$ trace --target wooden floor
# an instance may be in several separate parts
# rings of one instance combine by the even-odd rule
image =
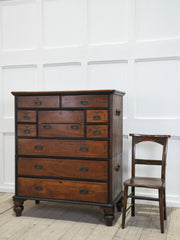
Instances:
[[[34,201],[26,201],[24,205],[25,207],[21,217],[16,217],[13,211],[12,194],[6,193],[0,193],[0,240],[42,240],[112,240],[118,240],[122,239],[131,240],[180,240],[180,208],[167,208],[167,221],[165,221],[165,234],[160,234],[159,213],[158,208],[154,206],[141,205],[137,205],[136,210],[136,217],[130,217],[130,212],[127,216],[126,225],[126,229],[121,229],[121,213],[116,212],[116,217],[114,226],[110,227],[105,226],[103,218],[103,210],[97,207],[47,202],[42,202],[36,205]]]

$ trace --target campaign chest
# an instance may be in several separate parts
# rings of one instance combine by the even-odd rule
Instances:
[[[107,225],[112,225],[114,217],[114,205],[120,212],[122,201],[122,138],[123,130],[122,126],[123,108],[123,92],[112,90],[95,90],[93,91],[33,92],[11,92],[15,97],[15,140],[16,144],[15,157],[16,174],[15,185],[14,208],[16,216],[20,216],[23,209],[23,204],[25,200],[35,200],[37,204],[40,201],[54,201],[95,205],[103,207],[104,211],[104,216]]]

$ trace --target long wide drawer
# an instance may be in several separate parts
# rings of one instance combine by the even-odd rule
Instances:
[[[107,180],[108,176],[108,163],[105,161],[97,161],[81,160],[63,159],[41,158],[29,158],[19,157],[18,160],[18,174],[23,175],[55,177],[66,177],[73,178],[88,179],[103,180]]]
[[[19,108],[58,108],[60,103],[59,96],[18,96],[18,100],[17,104]]]
[[[108,158],[108,142],[106,141],[84,140],[64,140],[50,139],[52,140],[46,139],[18,139],[18,154],[21,155],[25,155],[52,156],[57,156],[76,157],[80,157],[99,158]]]
[[[90,182],[63,180],[47,179],[25,178],[20,177],[19,179],[18,177],[18,195],[20,196],[29,197],[33,197],[48,198],[55,199],[70,200],[83,201],[103,203],[107,203],[107,185],[106,183]]]

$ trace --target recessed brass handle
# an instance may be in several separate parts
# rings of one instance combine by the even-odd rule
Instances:
[[[44,127],[42,128],[47,129],[51,129],[51,125],[47,124],[42,126]]]
[[[116,110],[116,115],[119,116],[120,116],[121,111],[120,110]]]
[[[89,190],[87,189],[80,189],[79,192],[81,194],[88,194]]]
[[[95,130],[94,132],[93,130],[93,135],[101,135],[101,131]]]
[[[28,120],[32,118],[31,117],[27,115],[24,115],[23,118],[24,120]]]
[[[89,148],[87,147],[81,147],[80,146],[79,151],[84,152],[88,152],[89,150]]]
[[[77,125],[71,125],[71,129],[74,130],[80,129],[79,128],[79,126]]]
[[[120,169],[120,165],[117,165],[115,168],[116,171],[119,171]]]
[[[43,189],[43,187],[38,185],[36,185],[35,184],[34,189],[38,191],[42,191]]]
[[[35,164],[34,167],[36,169],[43,169],[43,165],[39,164]]]
[[[43,146],[39,145],[35,145],[34,149],[37,150],[43,150]]]
[[[101,119],[101,115],[94,115],[93,118],[93,120],[100,120]]]
[[[42,103],[40,100],[35,100],[34,103],[35,106],[39,106],[43,104]]]
[[[88,105],[88,100],[82,100],[80,101],[81,105]]]
[[[89,170],[89,168],[87,167],[81,167],[78,169],[82,172],[88,172]]]
[[[31,132],[30,129],[24,129],[23,133],[24,131],[24,134],[29,134]]]

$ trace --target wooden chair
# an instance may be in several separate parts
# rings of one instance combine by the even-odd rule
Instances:
[[[122,224],[122,228],[126,227],[125,226],[126,211],[130,209],[131,207],[131,216],[135,216],[135,199],[141,199],[146,200],[159,201],[160,221],[161,233],[164,233],[164,218],[166,221],[166,205],[165,182],[165,172],[166,164],[167,146],[167,142],[170,135],[150,135],[134,134],[130,134],[131,137],[132,135],[132,177],[124,182],[124,201],[123,205]],[[149,141],[157,143],[162,145],[163,147],[162,160],[137,159],[135,157],[135,148],[137,143],[144,142],[145,141]],[[161,178],[136,177],[135,174],[135,165],[137,164],[154,165],[161,165]],[[157,189],[159,193],[158,198],[157,198],[138,196],[135,195],[135,187]],[[129,208],[127,210],[127,199],[131,197],[131,204]],[[131,187],[131,192],[128,196],[128,187]]]

